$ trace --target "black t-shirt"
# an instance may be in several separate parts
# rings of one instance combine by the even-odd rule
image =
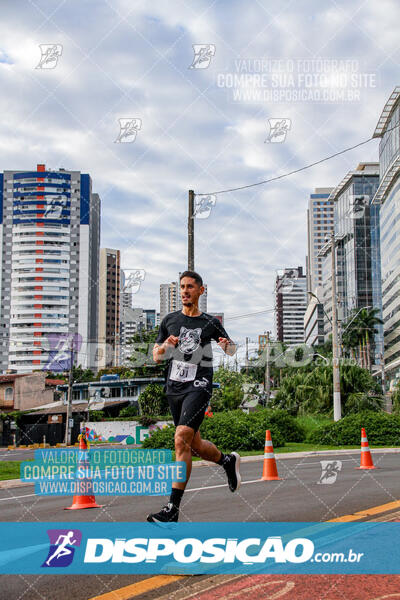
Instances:
[[[170,395],[205,389],[211,394],[212,388],[212,379],[213,373],[211,340],[218,341],[220,337],[230,339],[219,320],[215,317],[206,313],[202,313],[198,316],[192,317],[184,315],[182,311],[175,311],[165,316],[161,323],[156,343],[161,344],[171,335],[179,337],[179,341],[177,346],[166,351],[162,358],[169,360],[167,377],[166,392]]]

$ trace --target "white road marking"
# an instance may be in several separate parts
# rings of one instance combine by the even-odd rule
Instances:
[[[222,484],[210,486],[201,487],[197,488],[191,488],[186,490],[185,493],[205,490],[217,488],[226,487],[228,486],[227,482],[226,484]],[[12,496],[4,498],[0,498],[0,503],[1,501],[10,500],[16,500],[16,499],[29,497],[38,496],[35,494],[26,494],[28,495]],[[246,481],[242,481],[242,485],[249,483],[252,483],[264,481],[260,478],[259,479]],[[49,498],[52,496],[43,496]]]
[[[36,496],[38,496],[35,494],[27,494],[29,495],[16,496],[12,496],[4,498],[0,498],[0,501],[11,500],[15,500],[21,498]]]
[[[228,486],[227,482],[226,484],[222,484],[210,486],[195,488],[190,488],[186,490],[185,489],[185,493],[197,491],[212,489],[224,487]],[[264,481],[260,478],[256,479],[257,480],[242,481],[241,484],[242,485],[250,483],[260,482]]]
[[[296,466],[312,465],[320,465],[320,461],[315,461],[317,462],[299,463]],[[342,462],[347,462],[345,461],[353,462],[358,459],[357,458],[357,457],[354,459],[331,459],[334,460],[339,460]]]

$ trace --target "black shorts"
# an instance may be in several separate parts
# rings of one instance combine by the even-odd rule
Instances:
[[[206,390],[203,389],[198,391],[193,391],[175,395],[169,395],[167,396],[170,408],[173,418],[175,426],[182,425],[190,427],[196,431],[198,430],[204,418],[205,413],[210,401],[210,393]]]

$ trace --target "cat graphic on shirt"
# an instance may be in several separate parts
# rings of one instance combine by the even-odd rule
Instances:
[[[181,352],[185,354],[192,353],[199,347],[201,338],[202,328],[189,329],[183,326],[180,328],[178,347]]]

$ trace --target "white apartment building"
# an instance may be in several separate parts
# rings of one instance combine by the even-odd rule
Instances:
[[[100,196],[91,192],[91,179],[88,174],[60,169],[54,172],[40,163],[34,171],[6,171],[0,175],[0,241],[1,263],[0,290],[1,297],[0,316],[1,347],[0,366],[2,372],[8,369],[21,373],[37,370],[59,370],[69,359],[69,339],[74,339],[75,362],[85,367],[93,366],[98,336],[98,284],[100,229]]]
[[[304,343],[304,317],[307,307],[307,279],[303,272],[303,268],[300,266],[296,268],[286,268],[276,277],[275,292],[276,301],[275,312],[276,339],[290,345],[294,345]]]
[[[307,287],[309,292],[313,292],[318,287],[322,285],[322,265],[323,259],[317,254],[323,246],[330,235],[334,228],[334,201],[329,197],[334,188],[316,188],[314,193],[310,194],[309,203],[307,213],[307,232],[308,244],[307,267]]]

